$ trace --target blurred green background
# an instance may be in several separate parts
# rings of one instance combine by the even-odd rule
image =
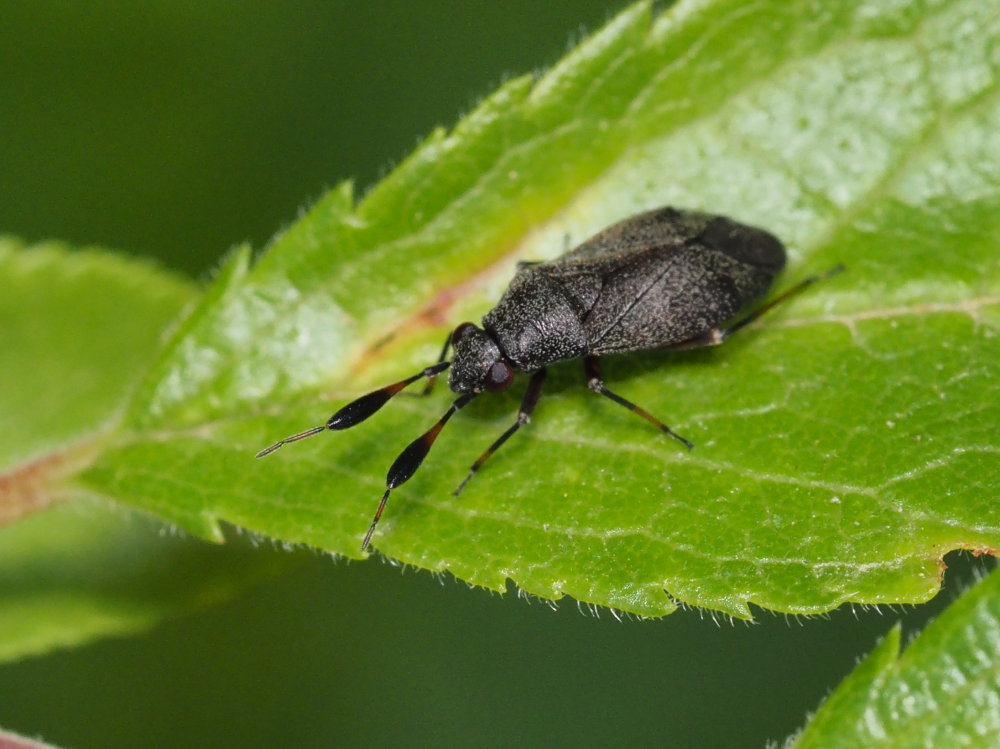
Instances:
[[[606,610],[598,617],[566,600],[555,610],[541,602],[471,590],[459,582],[378,562],[342,564],[301,551],[302,567],[226,607],[165,623],[142,637],[108,641],[0,667],[0,725],[69,747],[266,746],[582,746],[639,745],[759,746],[785,737],[899,617],[911,632],[951,601],[978,561],[952,554],[947,590],[928,606],[879,613],[849,609],[809,620],[761,613],[758,624],[715,622],[707,612],[682,611],[661,621],[616,621]],[[4,4],[0,19],[0,230],[32,240],[56,238],[156,257],[165,266],[204,278],[227,248],[246,239],[258,248],[324,190],[347,176],[369,187],[437,124],[449,125],[504,77],[551,65],[584,28],[594,30],[624,3],[568,1],[307,2],[148,0],[142,4],[35,2]]]

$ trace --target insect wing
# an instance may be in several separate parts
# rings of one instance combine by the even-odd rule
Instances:
[[[651,250],[642,257],[604,278],[602,289],[584,320],[590,352],[596,355],[671,346],[695,338],[730,319],[747,303],[760,297],[769,287],[773,276],[742,264],[723,254],[694,242],[682,248],[671,247],[664,250]]]
[[[784,247],[771,234],[721,217],[666,208],[644,213],[608,228],[561,258],[523,271],[544,273],[557,281],[577,309],[586,331],[589,354],[598,355],[671,346],[696,338],[730,319],[746,304],[762,296],[785,261]]]
[[[678,247],[700,235],[711,220],[716,217],[702,213],[683,211],[668,207],[645,212],[619,222],[603,230],[567,253],[545,265],[555,269],[562,265],[569,272],[569,266],[582,268],[594,263],[594,267],[609,263],[614,264],[632,255],[656,248]]]

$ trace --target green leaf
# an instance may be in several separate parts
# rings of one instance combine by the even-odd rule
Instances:
[[[82,500],[53,507],[0,530],[0,662],[41,654],[56,648],[82,644],[99,637],[139,633],[162,620],[229,601],[253,585],[301,563],[301,557],[254,547],[245,539],[234,538],[225,546],[210,545],[182,534],[164,534],[161,523],[121,508],[111,508],[100,502]]]
[[[0,238],[0,353],[0,408],[4,428],[0,432],[0,523],[48,501],[52,492],[63,492],[60,481],[86,463],[97,450],[96,437],[113,431],[129,392],[160,346],[165,327],[196,294],[196,286],[150,265],[92,249],[74,252],[59,243],[45,243],[26,248],[13,238]]]
[[[650,616],[668,613],[681,601],[748,618],[750,605],[813,614],[847,602],[925,601],[938,589],[944,552],[954,548],[995,548],[1000,541],[998,416],[1000,400],[1000,176],[1000,11],[995,2],[805,4],[684,1],[658,16],[644,2],[629,8],[540,79],[514,78],[483,102],[450,132],[437,131],[356,206],[349,184],[330,192],[273,243],[254,266],[246,250],[235,253],[134,394],[123,427],[81,480],[90,489],[142,507],[207,538],[219,538],[219,520],[355,557],[392,458],[446,409],[447,395],[397,400],[362,427],[285,448],[263,462],[251,458],[261,446],[322,421],[345,400],[432,363],[449,328],[489,310],[520,260],[547,258],[625,215],[663,204],[705,209],[769,228],[789,243],[791,261],[781,286],[843,261],[849,271],[795,300],[717,350],[611,358],[603,371],[610,386],[664,419],[698,446],[690,455],[627,412],[587,392],[576,364],[555,368],[533,422],[496,455],[457,501],[449,495],[475,457],[513,420],[519,393],[480,399],[451,421],[422,470],[393,496],[374,545],[388,556],[498,590],[510,579],[526,591],[553,599],[565,595]]]
[[[792,745],[798,749],[813,747],[930,747],[988,745],[1000,734],[1000,714],[995,707],[1000,681],[1000,576],[995,571],[955,602],[900,654],[900,630],[897,625],[864,661],[830,695]]]
[[[18,522],[0,527],[0,662],[112,634],[132,633],[164,618],[227,600],[246,587],[297,562],[294,556],[262,552],[239,542],[220,549],[177,534],[165,537],[160,523],[82,496],[85,492],[73,485],[71,476],[103,449],[103,443],[118,427],[127,395],[160,346],[164,328],[196,294],[195,286],[143,263],[92,250],[75,252],[54,243],[25,248],[11,238],[0,240],[0,350],[3,359],[0,368],[0,524],[31,513]],[[52,501],[72,498],[78,501],[41,509]]]
[[[0,727],[0,744],[7,749],[59,749],[54,744],[46,743],[4,730]]]

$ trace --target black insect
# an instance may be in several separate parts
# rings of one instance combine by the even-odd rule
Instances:
[[[341,408],[324,424],[286,438],[257,453],[260,458],[287,444],[327,430],[346,430],[371,416],[395,395],[420,378],[430,378],[424,393],[429,392],[437,375],[450,367],[449,386],[460,395],[436,423],[402,451],[388,471],[385,491],[360,548],[366,550],[391,492],[415,474],[447,420],[483,391],[502,392],[512,384],[516,370],[532,373],[515,422],[472,464],[469,474],[453,492],[456,496],[490,457],[529,419],[539,399],[549,363],[582,358],[588,388],[631,410],[690,449],[693,445],[645,410],[606,388],[601,376],[598,356],[648,349],[685,349],[717,345],[776,305],[819,280],[839,271],[841,267],[804,279],[773,300],[726,326],[743,306],[763,296],[786,262],[784,245],[770,233],[721,216],[664,208],[633,216],[602,231],[573,250],[550,262],[522,263],[499,303],[483,319],[481,328],[467,322],[458,326],[447,339],[437,363],[414,375],[363,396]],[[446,361],[451,348],[455,357]]]

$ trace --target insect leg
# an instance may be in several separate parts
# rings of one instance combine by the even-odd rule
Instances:
[[[474,463],[471,467],[468,475],[453,492],[453,496],[458,496],[467,484],[489,458],[523,425],[527,423],[539,399],[546,375],[546,370],[542,367],[533,374],[524,393],[516,422],[512,425],[497,439],[489,447]]]
[[[685,445],[688,449],[692,449],[694,444],[676,433],[654,416],[632,402],[607,389],[602,380],[598,356],[588,356],[583,359],[588,388],[606,397],[642,417],[662,431]]]
[[[750,324],[775,307],[800,293],[808,287],[816,283],[829,278],[841,272],[846,268],[842,265],[838,265],[822,273],[803,279],[772,300],[735,323],[720,331],[720,343],[737,331]]]
[[[766,313],[782,303],[797,295],[810,286],[816,283],[827,279],[841,272],[846,268],[842,265],[838,265],[820,274],[810,276],[800,281],[773,299],[734,323],[724,328],[718,328],[709,330],[697,337],[669,347],[673,349],[689,349],[721,344],[736,332],[754,322]]]
[[[361,545],[362,553],[367,548],[388,500],[391,490],[406,482],[417,470],[427,455],[438,435],[451,416],[470,402],[478,393],[469,392],[456,399],[442,417],[426,432],[408,445],[396,459],[388,471],[386,481],[386,489],[378,506],[374,517]]]
[[[447,337],[439,356],[437,363],[439,366],[446,360],[453,343],[453,334],[450,332]],[[428,377],[428,381],[422,390],[417,394],[421,396],[426,396],[430,394],[435,386],[437,375],[435,374]]]

